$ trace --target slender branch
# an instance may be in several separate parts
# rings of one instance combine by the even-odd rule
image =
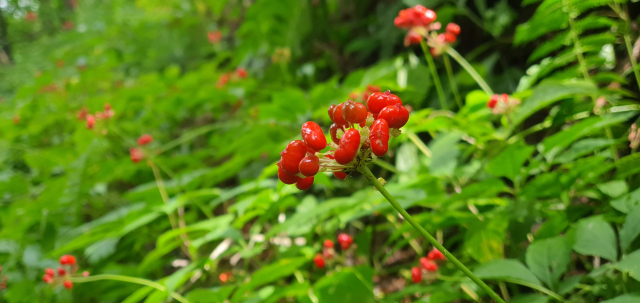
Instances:
[[[409,133],[407,133],[407,137],[420,149],[422,153],[426,155],[427,157],[431,157],[432,155],[432,153],[428,147],[419,139],[415,133],[411,132]]]
[[[633,45],[632,47],[630,36],[627,34],[625,34],[624,37],[626,47],[628,51],[630,60],[635,77],[639,88],[640,90],[640,71],[638,67],[637,61],[633,53]]]
[[[454,49],[450,47],[446,47],[446,53],[452,57],[455,60],[467,71],[480,87],[484,90],[486,94],[490,96],[494,94],[490,87],[484,80],[466,60]]]
[[[443,53],[443,59],[448,76],[451,88],[454,95],[454,97],[459,108],[461,109],[463,106],[461,99],[456,82],[454,78],[449,56],[445,53],[444,55]]]
[[[438,94],[441,107],[443,110],[447,110],[448,108],[443,88],[432,57],[430,52],[424,40],[421,40],[420,43],[425,57],[429,66],[436,89]]]
[[[375,177],[366,165],[360,165],[358,169],[366,178],[409,223],[437,249],[443,253],[446,258],[490,296],[494,300],[499,303],[504,303],[506,302],[488,286],[447,250],[430,234],[410,215],[406,211],[389,193],[379,181]]]
[[[178,301],[184,303],[189,303],[190,301],[179,294],[175,292],[168,292],[165,286],[159,283],[152,281],[140,278],[119,275],[107,274],[103,274],[101,275],[97,275],[86,277],[72,277],[68,279],[75,283],[82,283],[98,281],[103,280],[109,280],[125,282],[143,285],[154,288],[163,292],[166,292],[172,297]]]

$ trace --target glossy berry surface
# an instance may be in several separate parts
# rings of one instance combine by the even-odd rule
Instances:
[[[438,270],[438,268],[437,264],[433,261],[426,257],[422,257],[419,261],[422,268],[430,272],[433,272]]]
[[[434,248],[433,250],[428,253],[427,257],[432,260],[439,260],[443,261],[447,259],[446,258],[443,253],[438,250],[439,249]]]
[[[328,248],[333,248],[334,246],[334,242],[332,240],[328,239],[326,239],[323,243],[323,247]]]
[[[421,271],[419,267],[413,267],[411,270],[411,278],[414,283],[418,283],[422,281],[422,275]]]
[[[406,108],[402,106],[395,104],[397,105],[388,106],[383,109],[378,116],[378,119],[383,119],[387,121],[389,128],[400,128],[404,126],[407,122],[409,117],[409,114]]]
[[[48,275],[47,274],[43,275],[43,282],[48,283],[49,283],[53,282],[53,278],[54,279],[52,275]]]
[[[387,121],[383,119],[378,119],[372,124],[369,136],[371,147],[373,154],[379,157],[383,156],[387,153],[388,149],[389,133],[389,129]]]
[[[71,289],[73,287],[73,283],[69,280],[65,280],[63,284],[66,289]]]
[[[446,32],[450,33],[457,36],[458,35],[461,33],[461,29],[460,26],[455,23],[449,23],[446,27]]]
[[[308,190],[312,185],[314,181],[314,177],[308,177],[306,178],[302,178],[296,182],[296,187],[300,190]]]
[[[353,238],[347,234],[346,233],[342,233],[338,235],[338,241],[342,249],[345,250],[349,248],[353,242]]]
[[[327,143],[326,138],[322,130],[318,124],[312,121],[308,121],[303,124],[301,130],[302,137],[306,145],[310,148],[316,151],[322,150],[326,147]]]
[[[360,141],[361,137],[359,132],[355,129],[348,129],[340,140],[340,143],[334,154],[336,162],[340,164],[347,164],[351,162],[355,157],[358,151],[360,145]]]
[[[384,108],[390,105],[395,104],[395,100],[391,100],[390,97],[391,94],[387,91],[388,92],[377,92],[373,94],[368,98],[367,102],[367,106],[369,110],[372,114],[377,114]]]
[[[457,40],[457,36],[449,32],[446,32],[444,35],[444,41],[448,42],[449,43],[453,43]]]
[[[297,182],[300,178],[300,177],[288,173],[283,170],[281,163],[279,163],[278,166],[278,176],[279,180],[285,184],[293,184]]]
[[[299,167],[300,173],[308,177],[316,175],[318,172],[320,167],[319,163],[319,159],[317,156],[313,155],[308,155],[302,159],[299,165]]]
[[[301,161],[305,156],[308,151],[307,145],[301,140],[295,140],[290,142],[282,153],[281,162],[282,169],[286,172],[293,175],[299,173],[299,165]]]
[[[340,140],[339,138],[338,140],[337,133],[338,129],[341,129],[344,133],[345,129],[343,126],[339,126],[338,124],[334,123],[330,126],[330,128],[329,130],[331,138],[334,143],[339,144]]]
[[[366,118],[368,114],[367,109],[363,104],[348,100],[343,104],[342,113],[344,120],[351,123],[358,123],[363,122]]]
[[[151,135],[147,134],[143,134],[138,138],[137,143],[142,146],[150,143],[153,141],[153,137]]]
[[[76,259],[74,256],[70,255],[64,255],[60,257],[59,262],[62,265],[75,265],[76,263]]]
[[[346,173],[338,171],[337,171],[333,173],[334,176],[340,180],[343,180],[347,178],[349,176]]]
[[[129,153],[130,151],[130,157],[132,162],[135,163],[139,162],[140,161],[144,158],[144,154],[141,149],[135,148],[130,148]]]
[[[315,255],[313,260],[317,268],[321,269],[325,267],[325,262],[323,258],[322,254],[319,253]]]
[[[46,268],[45,273],[45,275],[54,276],[55,274],[54,270],[51,268]]]
[[[56,269],[58,270],[57,271],[60,276],[62,276],[66,274],[66,270],[64,268],[60,267]]]

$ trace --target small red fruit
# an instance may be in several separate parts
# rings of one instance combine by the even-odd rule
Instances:
[[[383,92],[377,92],[372,94],[367,101],[367,106],[369,110],[372,114],[378,114],[384,108],[388,106],[397,104],[402,105],[401,99],[395,95],[391,94],[390,91]]]
[[[225,283],[227,282],[229,277],[228,277],[227,273],[222,273],[220,274],[219,275],[219,279],[221,283]]]
[[[333,248],[334,246],[334,242],[332,240],[328,239],[326,239],[323,244],[324,247],[327,248]]]
[[[302,179],[302,178],[296,182],[296,187],[300,190],[308,190],[312,185],[314,181],[314,177],[308,177]]]
[[[322,130],[318,124],[312,121],[308,121],[303,124],[301,130],[302,137],[306,145],[310,148],[317,151],[323,150],[327,144],[326,138]]]
[[[284,171],[292,175],[299,174],[299,165],[302,159],[304,158],[308,151],[307,145],[301,140],[294,140],[289,143],[285,149],[281,154],[282,156],[281,164]]]
[[[321,269],[325,267],[325,262],[322,256],[323,255],[319,253],[315,255],[313,260],[317,268]]]
[[[411,274],[412,280],[414,283],[418,283],[422,281],[422,276],[420,268],[416,267],[413,267],[411,270]]]
[[[66,274],[66,270],[64,268],[60,267],[59,268],[58,266],[57,271],[60,276],[62,276]]]
[[[318,172],[320,167],[319,163],[319,159],[317,156],[313,155],[308,155],[302,159],[299,165],[299,169],[302,174],[308,177],[316,175]]]
[[[153,141],[153,137],[151,135],[147,134],[144,134],[140,136],[137,141],[139,145],[143,146],[147,144],[152,142]]]
[[[301,178],[295,175],[292,175],[283,170],[283,169],[280,162],[278,164],[278,176],[279,180],[283,182],[285,184],[294,184]]]
[[[42,278],[45,283],[52,283],[54,278],[52,278],[54,277],[46,274],[42,276],[44,277]]]
[[[104,106],[104,110],[107,111],[112,109],[112,107],[110,103],[105,103]]]
[[[367,110],[364,104],[353,102],[355,101],[347,100],[343,105],[342,114],[345,121],[352,123],[359,123],[364,121],[367,117]]]
[[[340,140],[340,139],[337,138],[337,133],[338,129],[342,129],[343,133],[345,130],[344,126],[339,126],[338,124],[334,123],[330,126],[330,128],[329,130],[331,138],[334,143],[339,144]]]
[[[332,119],[336,124],[341,125],[348,125],[347,121],[344,118],[342,113],[343,111],[343,103],[341,103],[336,106],[333,112],[333,117]]]
[[[353,242],[353,238],[347,234],[346,233],[342,233],[338,235],[338,241],[342,249],[345,250],[349,248]]]
[[[423,257],[419,259],[420,264],[422,268],[430,272],[433,272],[438,270],[438,268],[437,264],[428,258],[427,257]]]
[[[495,108],[498,102],[499,97],[498,96],[497,94],[494,94],[491,98],[487,103],[487,107],[491,109]]]
[[[135,163],[139,162],[140,161],[144,158],[144,154],[140,149],[136,148],[130,148],[129,153],[130,151],[130,157],[132,162]]]
[[[449,23],[446,27],[446,32],[450,33],[457,36],[458,35],[460,34],[461,30],[460,26],[455,23]]]
[[[378,119],[372,124],[369,136],[372,151],[376,156],[381,157],[385,155],[388,151],[389,133],[389,129],[387,121],[383,119]]]
[[[208,39],[210,43],[217,43],[221,40],[222,36],[222,33],[219,31],[211,31],[209,32],[208,33]]]
[[[361,139],[359,131],[355,129],[348,129],[340,140],[339,146],[336,150],[334,156],[337,163],[344,165],[350,163],[354,159],[357,154]]]
[[[89,271],[83,271],[82,274],[83,277],[88,277],[90,275]]]
[[[90,114],[89,113],[86,117],[86,125],[87,129],[93,129],[93,128],[95,124],[95,116]]]
[[[427,257],[432,260],[439,260],[443,261],[447,259],[446,258],[443,253],[438,250],[439,249],[434,248],[433,250],[428,253]]]
[[[378,86],[371,85],[367,85],[367,86],[366,90],[372,93],[376,92],[380,92],[380,87]]]
[[[246,78],[248,74],[246,69],[242,67],[240,67],[236,69],[236,74],[241,78]]]
[[[393,106],[388,106],[383,109],[379,114],[378,119],[383,119],[387,121],[389,128],[400,128],[407,123],[409,114],[406,108],[397,104]]]
[[[67,289],[71,289],[73,287],[73,283],[69,280],[65,280],[64,283],[64,287]]]
[[[343,180],[347,178],[349,176],[345,173],[340,171],[337,171],[333,173],[334,176],[340,180]]]
[[[453,43],[457,40],[457,36],[449,32],[446,32],[444,35],[444,40],[449,43]]]
[[[59,262],[62,265],[75,265],[76,263],[76,259],[74,256],[70,255],[64,255],[60,257]]]
[[[413,44],[418,44],[421,42],[422,38],[422,36],[416,32],[412,30],[408,32],[404,39],[404,46],[406,47]]]
[[[45,275],[52,276],[56,275],[55,274],[54,270],[51,268],[46,268],[45,273]]]

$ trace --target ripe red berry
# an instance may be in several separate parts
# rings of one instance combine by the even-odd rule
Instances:
[[[367,85],[367,86],[366,90],[370,92],[370,93],[379,92],[380,92],[380,87],[378,86],[371,85]]]
[[[422,36],[418,33],[412,30],[410,30],[406,35],[404,39],[404,46],[406,47],[413,44],[418,44],[421,42],[422,38]]]
[[[402,105],[402,101],[397,96],[390,93],[390,91],[383,92],[377,92],[372,94],[367,101],[367,106],[369,110],[373,115],[377,114],[384,108],[388,106],[397,104]]]
[[[449,32],[446,32],[444,35],[444,40],[449,43],[453,43],[457,40],[457,36]]]
[[[503,103],[507,104],[509,100],[509,95],[507,94],[501,94],[501,97],[500,95],[502,102],[503,100]]]
[[[52,276],[56,275],[55,274],[54,270],[51,268],[46,268],[45,273],[45,275]]]
[[[349,176],[345,173],[340,171],[337,171],[333,173],[334,176],[340,180],[343,180],[347,178]]]
[[[436,13],[432,10],[428,9],[424,13],[422,19],[422,25],[425,26],[426,26],[435,21],[437,17]]]
[[[334,122],[335,122],[334,117],[334,112],[337,106],[338,105],[330,105],[328,109],[328,115],[330,119]]]
[[[337,133],[338,129],[342,129],[343,133],[345,130],[344,126],[341,126],[335,123],[333,123],[330,127],[329,131],[330,133],[331,138],[334,143],[339,144],[340,140],[340,139],[337,138]]]
[[[139,145],[141,145],[142,146],[152,142],[153,141],[153,137],[151,135],[147,134],[144,134],[140,136],[137,141]]]
[[[414,283],[418,283],[422,281],[422,276],[420,268],[416,267],[413,267],[411,270],[411,276],[412,280]]]
[[[353,102],[355,101],[348,100],[343,104],[342,113],[344,120],[351,123],[359,123],[364,121],[367,117],[367,109],[364,104]]]
[[[389,129],[387,121],[383,119],[378,119],[372,124],[369,136],[372,151],[376,156],[381,157],[385,155],[388,151],[389,133]]]
[[[89,111],[85,108],[81,108],[77,113],[77,119],[80,120],[85,120],[87,116],[88,112]]]
[[[59,268],[58,266],[57,271],[60,276],[62,276],[66,274],[66,270],[64,268],[60,267]]]
[[[328,249],[324,248],[322,253],[323,257],[328,260],[332,258],[333,256],[334,251],[330,249]]]
[[[293,184],[300,180],[300,177],[290,174],[283,170],[281,163],[279,161],[278,166],[278,176],[279,180],[283,182],[285,184]]]
[[[136,163],[144,159],[144,154],[141,149],[135,148],[130,148],[129,153],[130,151],[130,157],[132,162],[135,163]]]
[[[324,247],[327,248],[333,248],[334,246],[334,242],[332,240],[328,239],[326,239],[323,244]]]
[[[343,111],[343,103],[339,104],[334,108],[333,114],[333,118],[332,119],[336,124],[341,125],[348,125],[347,121],[344,118],[342,113]]]
[[[456,36],[460,34],[461,30],[460,26],[455,23],[449,23],[446,27],[446,32],[448,32]]]
[[[44,277],[42,278],[45,283],[52,283],[54,278],[52,278],[54,277],[46,274],[42,276]]]
[[[317,156],[313,155],[308,155],[302,159],[299,165],[299,169],[302,174],[309,177],[312,176],[316,175],[318,172],[320,167],[319,163],[319,159]]]
[[[111,109],[112,109],[112,107],[110,103],[105,103],[104,106],[104,110],[107,111]]]
[[[296,182],[296,187],[300,190],[308,190],[312,185],[314,181],[314,177],[308,177],[306,178],[302,178]]]
[[[383,109],[379,114],[378,119],[383,119],[387,121],[389,128],[399,128],[403,126],[407,123],[409,114],[405,107],[397,105],[392,106],[388,106]]]
[[[346,233],[342,233],[338,235],[338,241],[342,249],[345,250],[349,248],[353,242],[353,238],[347,234]]]
[[[89,113],[86,117],[86,125],[87,129],[93,129],[93,128],[95,124],[95,116],[90,114]]]
[[[310,148],[317,151],[323,150],[327,144],[326,138],[322,130],[318,124],[312,121],[308,121],[303,124],[301,130],[302,137],[306,145]]]
[[[439,249],[434,248],[433,250],[428,253],[427,257],[432,260],[439,260],[443,261],[447,259],[446,258],[443,253],[438,250]]]
[[[227,282],[229,277],[228,277],[227,273],[222,273],[220,274],[219,275],[219,279],[221,283],[225,283]]]
[[[90,275],[89,271],[83,271],[82,274],[83,277],[88,277]]]
[[[315,255],[313,260],[317,268],[321,269],[325,267],[325,262],[322,256],[323,255],[319,253]]]
[[[423,257],[419,259],[420,264],[422,268],[430,272],[433,272],[438,270],[438,268],[437,264],[428,258],[427,257]]]
[[[497,94],[494,94],[491,98],[487,103],[487,107],[491,109],[495,108],[498,102],[499,97],[498,96]]]
[[[241,78],[246,78],[248,74],[247,73],[246,69],[242,67],[240,67],[236,69],[236,74]]]
[[[211,44],[216,43],[220,41],[222,37],[222,33],[219,31],[211,31],[206,35],[208,35],[208,39]]]
[[[286,172],[292,175],[299,173],[299,165],[302,159],[304,158],[308,151],[307,145],[301,140],[295,140],[290,142],[282,153],[281,152],[282,157],[281,161],[282,169]]]
[[[344,165],[350,163],[354,159],[357,154],[361,139],[359,131],[355,129],[348,129],[340,140],[339,146],[336,150],[334,156],[337,163]]]
[[[64,287],[67,289],[71,289],[73,287],[73,283],[69,280],[65,280],[64,283]]]
[[[62,265],[75,265],[76,263],[76,259],[74,256],[70,255],[64,255],[60,257],[59,262]]]

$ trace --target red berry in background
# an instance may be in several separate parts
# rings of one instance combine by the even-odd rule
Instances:
[[[147,134],[144,134],[140,136],[137,141],[139,145],[141,145],[142,146],[152,142],[153,141],[153,137],[151,135]]]
[[[457,36],[458,35],[460,34],[461,30],[460,26],[455,23],[449,23],[446,27],[446,32],[450,33]]]
[[[342,113],[344,120],[351,123],[358,123],[363,122],[366,118],[368,113],[366,108],[363,104],[348,100],[343,104]]]
[[[302,137],[306,145],[310,148],[317,151],[323,150],[327,144],[326,138],[322,130],[318,124],[312,121],[308,121],[303,124],[301,130]]]
[[[342,233],[338,235],[338,241],[342,249],[345,250],[349,248],[353,242],[353,238],[347,234],[346,233]]]
[[[433,272],[438,270],[438,268],[437,264],[433,261],[426,257],[423,257],[419,259],[420,264],[422,268],[430,272]]]
[[[52,276],[56,275],[55,274],[54,270],[51,268],[46,268],[45,273],[45,275]]]
[[[130,157],[132,162],[135,163],[139,162],[140,161],[144,158],[144,154],[140,149],[136,148],[130,148],[129,153],[130,151]]]
[[[66,270],[64,268],[60,267],[56,269],[58,270],[57,271],[60,276],[62,276],[66,274]]]
[[[15,115],[14,117],[13,115],[12,122],[15,126],[16,125],[20,123],[20,116]]]
[[[332,121],[339,125],[348,125],[347,121],[344,118],[342,113],[343,111],[343,103],[341,103],[336,106],[333,112],[333,116]]]
[[[446,258],[443,253],[438,250],[439,249],[434,248],[433,250],[428,253],[427,257],[432,260],[439,260],[443,261],[447,259]]]
[[[355,129],[348,129],[340,140],[339,146],[336,150],[334,156],[337,163],[344,165],[350,163],[354,159],[357,154],[361,139],[359,131]]]
[[[500,96],[502,101],[503,101],[503,103],[507,104],[509,100],[509,95],[507,94],[503,94]]]
[[[406,35],[404,39],[404,46],[406,47],[413,44],[418,44],[421,42],[422,38],[422,36],[416,32],[412,30],[410,30]]]
[[[300,190],[308,190],[312,185],[314,181],[314,177],[308,177],[306,178],[302,178],[296,182],[296,187]]]
[[[334,246],[334,242],[332,240],[328,239],[327,239],[323,242],[323,246],[326,248],[333,248]]]
[[[107,111],[111,109],[112,109],[112,107],[110,103],[105,103],[104,106],[104,110]]]
[[[77,119],[80,120],[85,120],[87,116],[88,112],[89,111],[85,108],[81,108],[77,113]]]
[[[349,176],[345,173],[340,171],[337,171],[333,173],[334,176],[340,180],[343,180],[347,178]]]
[[[331,138],[334,143],[339,144],[340,140],[340,139],[337,138],[337,133],[338,129],[342,129],[343,133],[345,130],[344,126],[340,126],[335,123],[333,123],[330,127],[329,131],[330,133]]]
[[[240,67],[236,69],[236,74],[241,78],[246,78],[248,74],[247,73],[246,69],[242,67]]]
[[[90,114],[86,116],[86,125],[87,129],[93,129],[93,128],[95,124],[95,116]]]
[[[420,268],[416,267],[413,267],[411,270],[411,276],[412,280],[414,283],[418,283],[422,281],[422,276]]]
[[[369,136],[371,147],[373,154],[379,157],[383,156],[387,153],[388,149],[389,135],[389,129],[387,121],[383,119],[378,119],[372,124]]]
[[[289,143],[285,149],[281,154],[282,156],[281,165],[283,170],[289,174],[294,175],[299,173],[299,165],[301,161],[306,155],[308,151],[307,145],[301,140],[294,140]]]
[[[219,279],[221,283],[225,283],[227,282],[229,278],[227,274],[228,273],[222,273],[220,274],[219,275]]]
[[[369,93],[380,92],[380,87],[378,86],[371,85],[367,85],[367,91],[371,92]]]
[[[498,95],[495,95],[495,93],[487,103],[487,107],[491,109],[495,108],[498,102]]]
[[[216,43],[217,43],[221,40],[222,36],[222,33],[219,31],[209,31],[207,35],[208,37],[209,42],[213,44]]]
[[[283,182],[285,184],[293,184],[300,180],[300,177],[290,174],[286,172],[282,169],[281,163],[278,163],[278,176],[279,180]]]
[[[323,249],[322,256],[323,254],[324,259],[328,260],[334,257],[333,256],[334,251],[330,249]]]
[[[46,274],[44,274],[42,280],[43,278],[43,282],[48,283],[52,283],[54,278],[52,278],[54,277]]]
[[[457,40],[457,36],[449,32],[446,32],[444,35],[444,40],[449,43],[453,43]]]
[[[70,255],[64,255],[60,257],[59,262],[62,265],[75,265],[76,263],[76,259],[74,256]]]
[[[90,275],[89,271],[83,271],[82,274],[83,277],[88,277]]]
[[[73,283],[69,280],[65,280],[63,284],[66,289],[71,289],[73,287]]]
[[[315,255],[313,260],[317,268],[321,269],[325,267],[325,262],[321,254],[319,253]]]
[[[299,169],[302,174],[308,177],[316,175],[318,172],[320,167],[319,163],[319,159],[317,156],[313,155],[308,155],[302,159],[299,165]]]

